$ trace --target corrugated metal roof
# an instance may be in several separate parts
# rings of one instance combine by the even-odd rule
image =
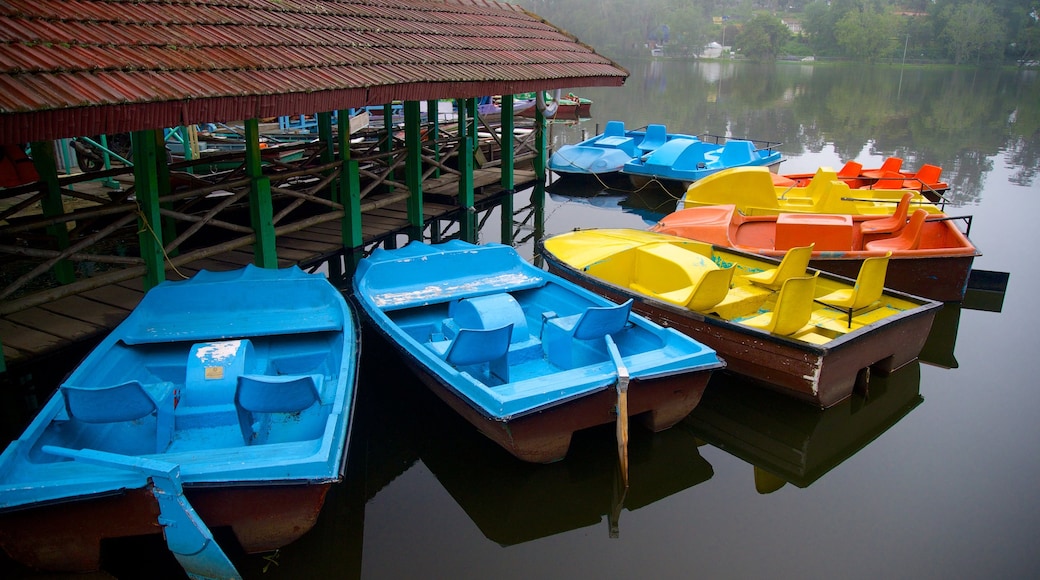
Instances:
[[[195,124],[310,113],[407,100],[463,98],[557,88],[622,85],[628,72],[556,27],[512,4],[475,0],[0,0],[0,144]]]

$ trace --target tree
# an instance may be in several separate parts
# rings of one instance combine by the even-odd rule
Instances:
[[[994,10],[987,5],[977,1],[968,3],[948,6],[943,10],[946,22],[942,35],[946,41],[957,65],[973,55],[979,60],[1000,57],[1003,53],[1006,27]]]
[[[735,39],[734,46],[750,59],[757,60],[768,60],[776,57],[780,49],[790,36],[789,30],[780,19],[774,16],[758,14],[743,26],[742,30]]]
[[[895,42],[894,36],[897,29],[897,24],[892,15],[875,8],[870,10],[864,6],[864,10],[853,10],[846,13],[836,24],[836,30],[837,42],[846,54],[854,58],[872,62],[891,53]]]

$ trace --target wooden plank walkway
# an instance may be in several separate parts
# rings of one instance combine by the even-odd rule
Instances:
[[[3,353],[9,370],[51,355],[58,355],[67,348],[88,341],[100,340],[122,321],[139,302],[144,294],[142,280],[134,279],[89,290],[0,317],[0,339],[3,345]],[[343,250],[338,222],[326,222],[278,237],[276,241],[279,267],[287,267],[294,264],[309,265],[319,263]],[[405,199],[362,213],[362,237],[366,246],[394,234],[406,231],[409,226]],[[442,202],[455,198],[458,187],[457,176],[448,176],[423,181],[425,222],[448,219],[459,209],[457,205]],[[188,277],[203,269],[222,271],[240,268],[253,262],[253,254],[244,248],[225,252],[167,271],[167,280]],[[506,194],[499,185],[500,169],[474,170],[474,187],[477,206]],[[517,192],[534,185],[534,171],[515,170]]]

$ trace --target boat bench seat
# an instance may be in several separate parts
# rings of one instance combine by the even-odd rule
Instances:
[[[595,142],[595,146],[602,148],[617,149],[622,151],[631,157],[635,157],[638,153],[638,148],[634,137],[616,136],[604,137]]]

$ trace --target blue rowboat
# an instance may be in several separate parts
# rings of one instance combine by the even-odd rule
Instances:
[[[314,524],[329,486],[342,478],[354,399],[359,335],[354,318],[342,295],[321,275],[307,274],[295,267],[278,270],[250,266],[233,272],[200,272],[188,281],[163,283],[148,292],[135,310],[71,373],[24,432],[0,457],[0,542],[11,557],[33,568],[68,571],[99,569],[101,539],[163,532],[169,547],[190,577],[239,577],[234,566],[214,540],[208,526],[230,526],[246,552],[269,551],[297,539]]]
[[[623,121],[613,120],[607,123],[603,133],[575,144],[563,145],[552,154],[548,162],[549,169],[559,174],[588,175],[604,175],[620,172],[626,164],[650,153],[672,140],[698,140],[694,136],[667,132],[664,125],[652,124],[643,129],[626,130]]]
[[[735,167],[761,166],[768,167],[775,172],[782,160],[782,154],[774,148],[780,143],[765,142],[765,147],[758,147],[756,140],[732,139],[714,138],[714,142],[700,139],[672,139],[646,154],[632,159],[624,164],[620,171],[629,176],[634,185],[640,186],[653,179],[680,182],[685,186],[719,171]]]
[[[354,278],[354,292],[361,312],[378,332],[399,350],[403,358],[434,393],[494,441],[523,461],[550,463],[566,456],[573,431],[624,419],[627,438],[627,415],[641,415],[655,432],[673,426],[695,407],[713,370],[725,367],[713,350],[673,330],[663,328],[629,311],[632,303],[616,304],[525,262],[513,248],[499,244],[475,245],[456,240],[436,246],[415,242],[396,250],[377,249],[359,265]],[[619,426],[619,454],[623,444]]]

